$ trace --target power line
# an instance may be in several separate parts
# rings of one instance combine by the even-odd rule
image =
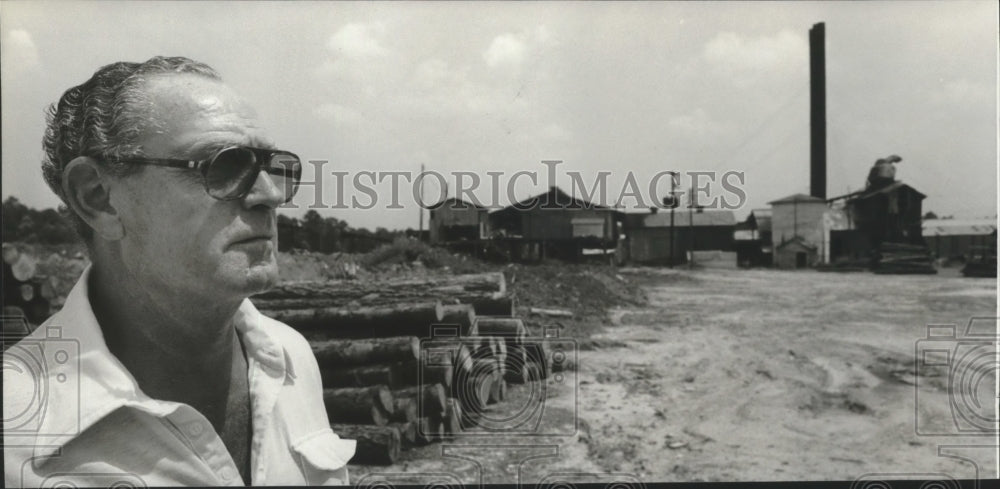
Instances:
[[[731,160],[736,157],[743,148],[758,136],[776,119],[778,115],[791,106],[793,102],[808,91],[808,85],[790,97],[776,109],[769,114],[763,121],[758,124],[755,128],[743,141],[738,144],[731,154],[723,163]]]

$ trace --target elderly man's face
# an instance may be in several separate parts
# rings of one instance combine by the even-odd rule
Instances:
[[[181,290],[197,293],[202,297],[224,299],[248,295],[268,288],[277,281],[275,208],[282,203],[282,194],[264,174],[259,175],[249,195],[242,200],[218,201],[206,193],[200,173],[194,170],[144,166],[140,171],[117,182],[111,193],[112,204],[119,213],[126,233],[119,242],[125,266],[144,286],[169,293]],[[147,81],[146,88],[153,102],[150,116],[160,124],[159,129],[143,137],[141,142],[145,157],[200,160],[210,158],[216,150],[235,145],[269,147],[257,124],[253,110],[227,86],[219,82],[192,75],[163,75]]]

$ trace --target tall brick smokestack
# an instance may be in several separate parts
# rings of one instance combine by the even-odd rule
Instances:
[[[826,199],[826,110],[825,69],[825,23],[817,23],[809,30],[810,57],[811,115],[810,113],[811,139],[810,151],[811,155],[810,196]]]

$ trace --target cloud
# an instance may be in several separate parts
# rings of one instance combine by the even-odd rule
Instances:
[[[519,67],[523,61],[525,55],[526,47],[525,41],[514,35],[515,34],[506,33],[495,37],[483,57],[487,64],[491,68],[497,68],[507,66]]]
[[[37,48],[29,32],[22,29],[15,29],[8,32],[2,44],[2,54],[4,69],[27,70],[38,68],[40,65],[40,61]]]
[[[384,24],[380,23],[367,24],[361,23],[350,23],[343,27],[331,36],[327,44],[328,48],[350,58],[360,59],[385,56],[389,51],[380,43],[379,39],[386,31]]]
[[[483,54],[483,58],[490,69],[505,68],[520,68],[531,54],[552,41],[552,35],[549,29],[544,25],[540,25],[532,30],[525,30],[518,33],[503,33],[494,38],[487,49]]]

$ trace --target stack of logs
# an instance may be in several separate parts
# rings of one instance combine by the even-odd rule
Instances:
[[[879,246],[875,255],[875,260],[873,268],[873,272],[877,274],[933,274],[938,273],[933,265],[933,259],[928,248],[923,245],[904,243],[883,242]]]
[[[401,449],[449,439],[477,422],[491,404],[504,400],[509,383],[525,383],[545,379],[551,372],[551,354],[543,341],[525,341],[529,334],[522,320],[515,316],[515,296],[508,292],[502,272],[365,284],[353,281],[301,282],[287,283],[253,298],[254,305],[264,314],[296,328],[310,341],[320,369],[327,411],[334,431],[342,437],[359,441],[353,464],[386,465],[394,463]]]
[[[55,278],[37,272],[38,259],[30,253],[24,251],[9,243],[3,243],[3,272],[2,276],[3,296],[2,304],[4,316],[24,317],[31,324],[38,325],[50,316],[50,304],[55,295]],[[10,340],[15,340],[19,338],[6,337]]]

